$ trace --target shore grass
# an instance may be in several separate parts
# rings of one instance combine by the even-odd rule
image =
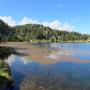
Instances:
[[[5,59],[6,59],[12,54],[17,54],[17,53],[13,48],[9,47],[0,46],[0,88],[6,87],[8,84],[12,82],[12,79],[10,69],[8,65],[5,61]]]
[[[0,60],[0,76],[5,77],[6,77],[8,80],[10,76],[8,72],[9,72],[8,67],[8,66],[4,61]]]
[[[11,76],[10,71],[8,66],[4,61],[0,59],[0,88],[4,87],[8,84],[11,79]]]

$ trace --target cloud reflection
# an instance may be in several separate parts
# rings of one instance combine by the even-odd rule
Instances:
[[[26,58],[18,56],[12,54],[9,58],[8,56],[7,62],[11,67],[12,63],[19,61],[23,64],[25,64],[25,65],[33,61],[29,60],[26,59]]]

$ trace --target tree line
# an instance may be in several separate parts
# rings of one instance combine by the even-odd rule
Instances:
[[[11,27],[6,23],[4,21],[0,20],[0,42],[5,42],[10,41],[21,42],[25,41],[32,42],[36,41],[37,42],[41,41],[46,42],[53,42],[68,41],[84,41],[88,40],[88,39],[90,36],[90,35],[78,33],[79,32],[72,32],[74,31],[70,32],[66,31],[62,30],[63,31],[51,29],[50,27],[46,27],[42,25],[38,24],[33,24],[19,25],[12,27]]]

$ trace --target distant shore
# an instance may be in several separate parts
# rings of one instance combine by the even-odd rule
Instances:
[[[28,43],[34,44],[35,43],[90,43],[90,40],[83,40],[85,41],[81,40],[71,41],[53,41],[53,42],[49,40],[32,40]]]

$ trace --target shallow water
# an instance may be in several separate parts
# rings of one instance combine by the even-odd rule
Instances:
[[[37,60],[28,59],[30,60],[28,60],[23,57],[12,55],[7,59],[9,66],[10,66],[12,75],[14,80],[15,86],[15,87],[19,87],[21,82],[27,80],[24,78],[29,78],[27,79],[35,83],[35,85],[41,86],[45,88],[45,90],[90,90],[90,43],[51,43],[49,44],[39,44],[35,45],[36,47],[45,48],[56,48],[58,49],[57,53],[56,50],[54,53],[48,52],[50,54],[45,54],[47,53],[43,51],[45,60],[44,62],[51,62],[53,63],[45,63],[45,64]],[[29,83],[32,85],[30,82]],[[47,89],[50,88],[52,89]],[[42,57],[41,59],[43,59]]]

